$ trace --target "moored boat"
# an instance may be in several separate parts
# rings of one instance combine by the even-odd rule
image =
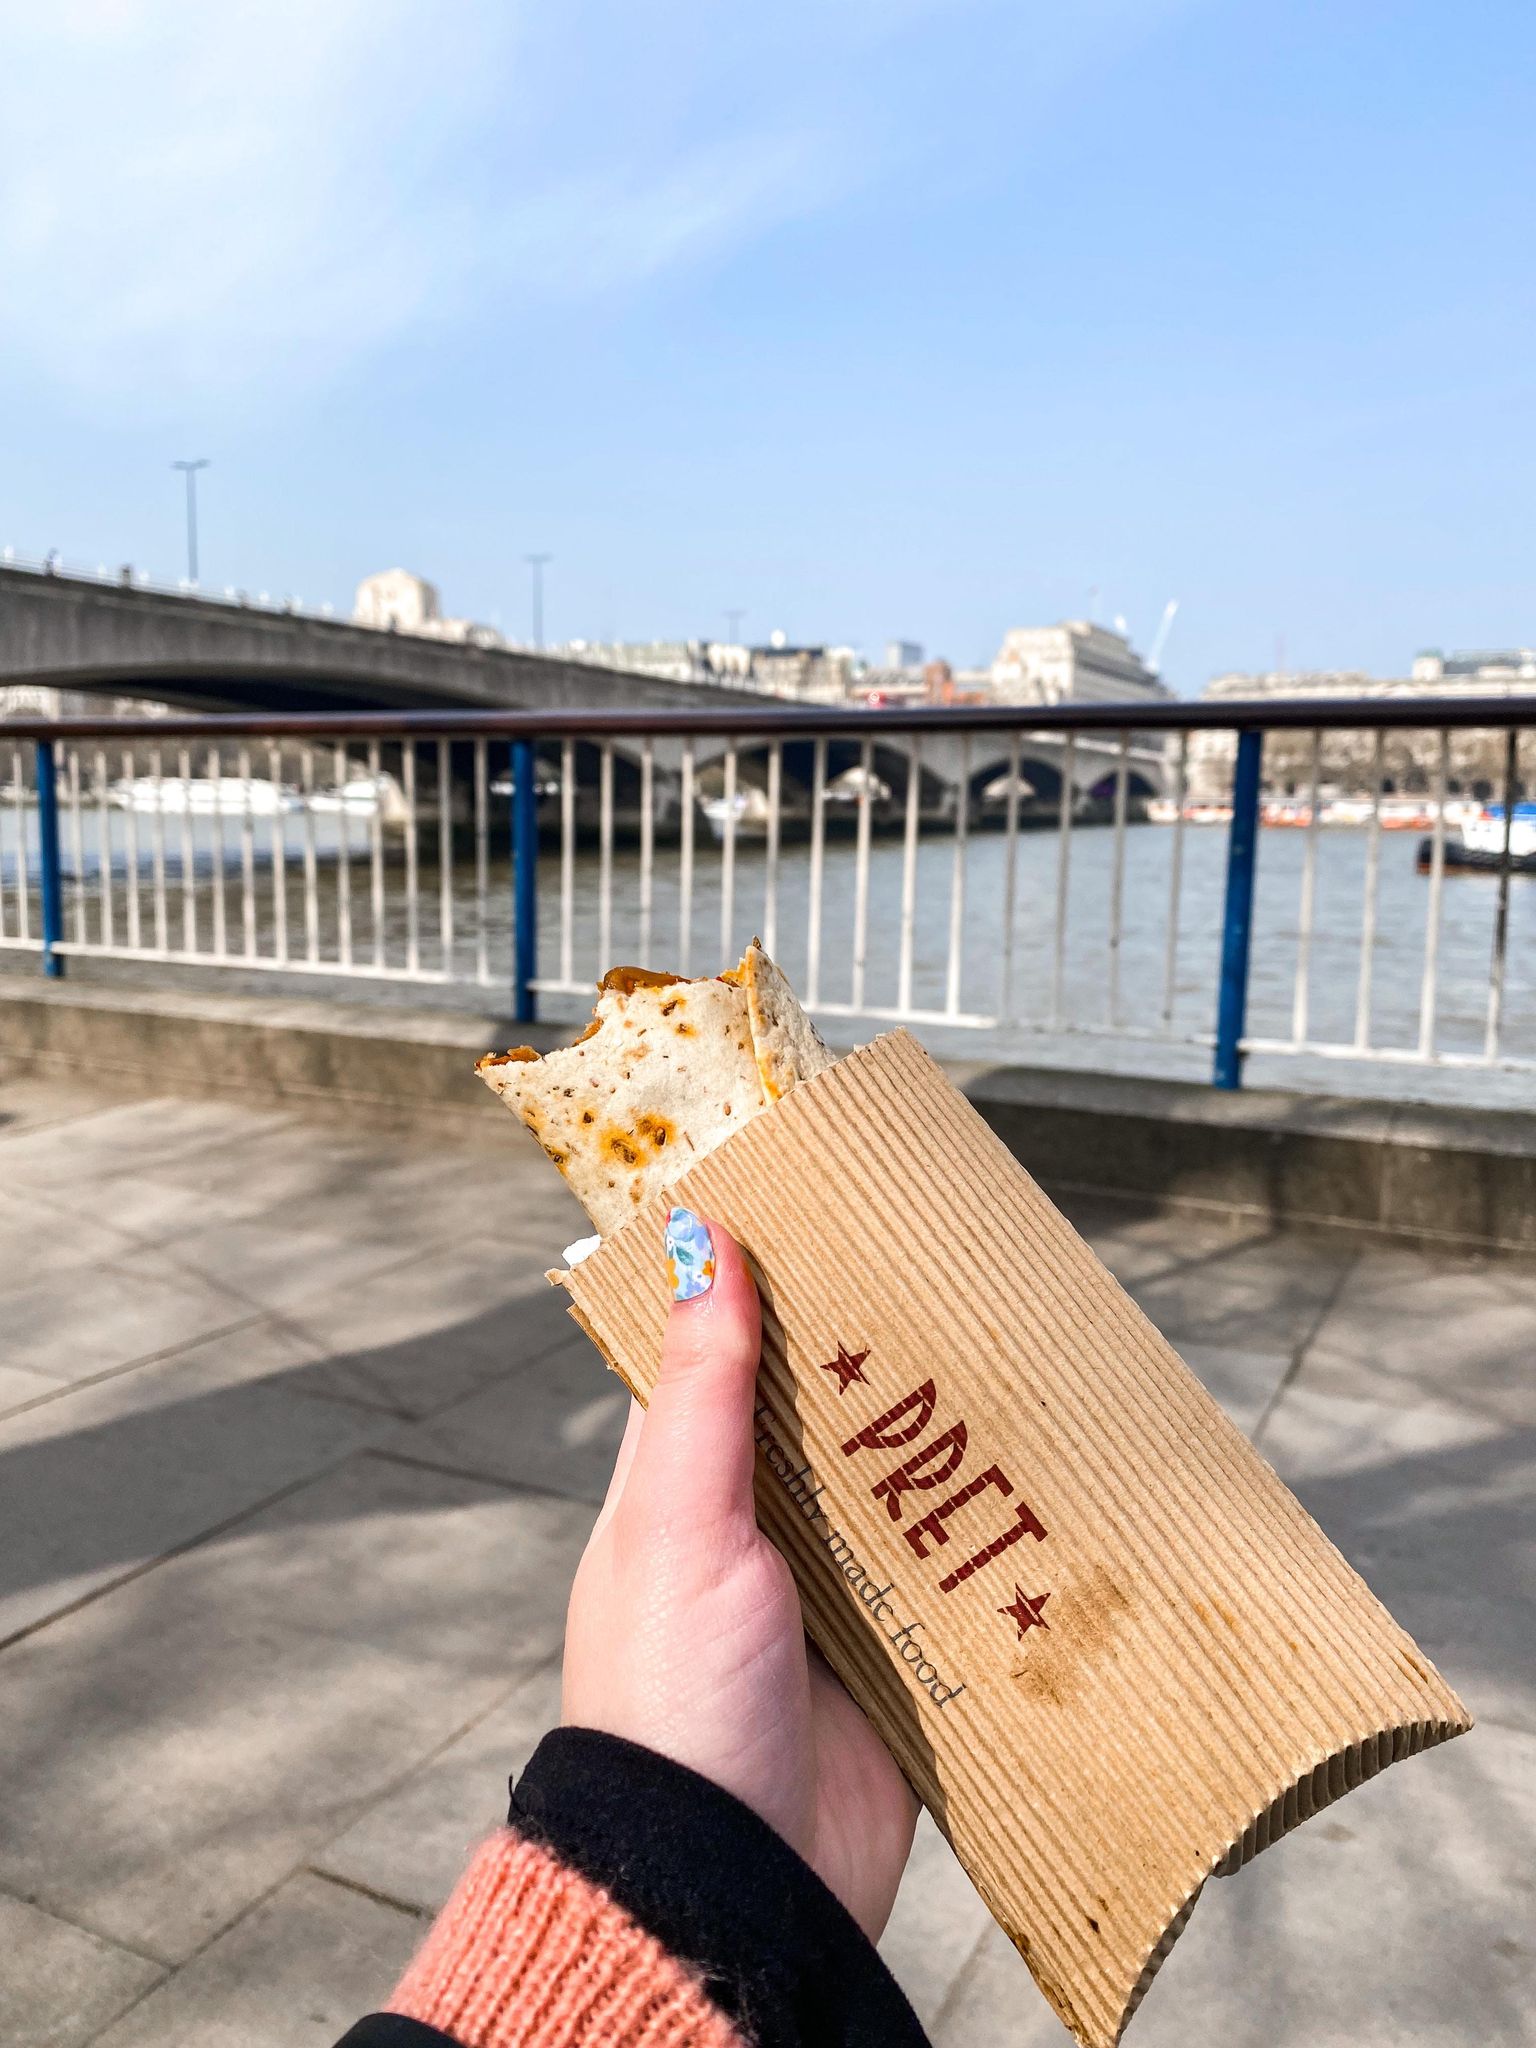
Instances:
[[[1508,818],[1503,804],[1485,805],[1476,815],[1461,819],[1459,837],[1447,837],[1443,848],[1446,869],[1499,872],[1505,864],[1506,837],[1510,872],[1536,874],[1536,803],[1517,803]],[[1418,847],[1417,866],[1424,873],[1433,865],[1434,840],[1427,836]]]

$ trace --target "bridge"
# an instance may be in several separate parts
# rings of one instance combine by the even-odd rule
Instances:
[[[764,708],[762,692],[713,684],[680,683],[523,650],[448,642],[331,619],[300,609],[140,586],[127,571],[117,580],[4,565],[0,567],[0,684],[37,684],[91,694],[144,696],[192,712],[292,713],[409,710],[698,711]],[[979,810],[1010,767],[1009,743],[1000,735],[934,733],[924,736],[921,805],[925,816],[953,814],[963,785]],[[1055,812],[1068,771],[1080,805],[1103,799],[1119,748],[1113,735],[1077,737],[1069,770],[1060,737],[1030,734],[1021,759],[1021,775],[1042,811]],[[1149,736],[1131,747],[1126,785],[1132,801],[1161,793],[1168,784],[1162,745]],[[893,792],[904,793],[909,769],[905,750],[880,742],[871,761],[874,772]],[[812,783],[812,749],[809,742],[785,747],[782,772],[793,793],[806,800]],[[706,783],[732,741],[701,734],[693,743],[694,766]],[[858,764],[861,744],[851,736],[830,741],[826,770],[834,778]],[[760,784],[766,779],[769,748],[737,745],[739,777]],[[654,761],[664,775],[678,772],[680,743],[659,740]],[[614,751],[638,779],[639,748],[616,738]],[[596,750],[582,748],[578,779],[596,785]],[[768,698],[776,714],[785,702]]]

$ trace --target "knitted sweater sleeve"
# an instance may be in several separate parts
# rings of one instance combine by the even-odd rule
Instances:
[[[606,1894],[538,1845],[506,1830],[481,1847],[388,2004],[390,2011],[434,2027],[463,2048],[642,2048],[742,2048],[741,2038],[709,1999],[695,1975],[668,1953]]]
[[[544,1739],[515,1790],[507,1827],[481,1846],[384,2009],[354,2026],[338,2048],[928,2048],[916,2018],[868,1940],[808,1866],[753,1812],[709,1781],[645,1749],[592,1731],[563,1728]]]

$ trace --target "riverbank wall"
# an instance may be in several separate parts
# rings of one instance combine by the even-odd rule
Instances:
[[[1390,1102],[1262,1089],[1223,1093],[1197,1083],[951,1060],[947,1069],[1022,1163],[1050,1193],[1093,1195],[1143,1208],[1224,1214],[1278,1228],[1328,1231],[1467,1252],[1536,1257],[1536,1113]],[[506,1112],[474,1077],[473,1062],[482,1051],[525,1040],[544,1048],[569,1038],[569,1027],[520,1027],[489,1013],[407,1011],[299,997],[254,997],[107,987],[42,986],[0,982],[0,1079],[23,1074],[87,1079],[106,1096],[231,1095],[324,1116],[493,1144],[504,1140]]]

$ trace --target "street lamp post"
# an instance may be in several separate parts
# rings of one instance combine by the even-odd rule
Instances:
[[[196,472],[211,465],[207,457],[191,460],[175,460],[171,466],[185,474],[188,576],[189,582],[195,585],[198,581],[197,527],[196,510]]]
[[[543,568],[554,559],[550,553],[527,554],[523,559],[530,566],[532,578],[532,619],[534,647],[540,651],[544,647],[543,626]]]

